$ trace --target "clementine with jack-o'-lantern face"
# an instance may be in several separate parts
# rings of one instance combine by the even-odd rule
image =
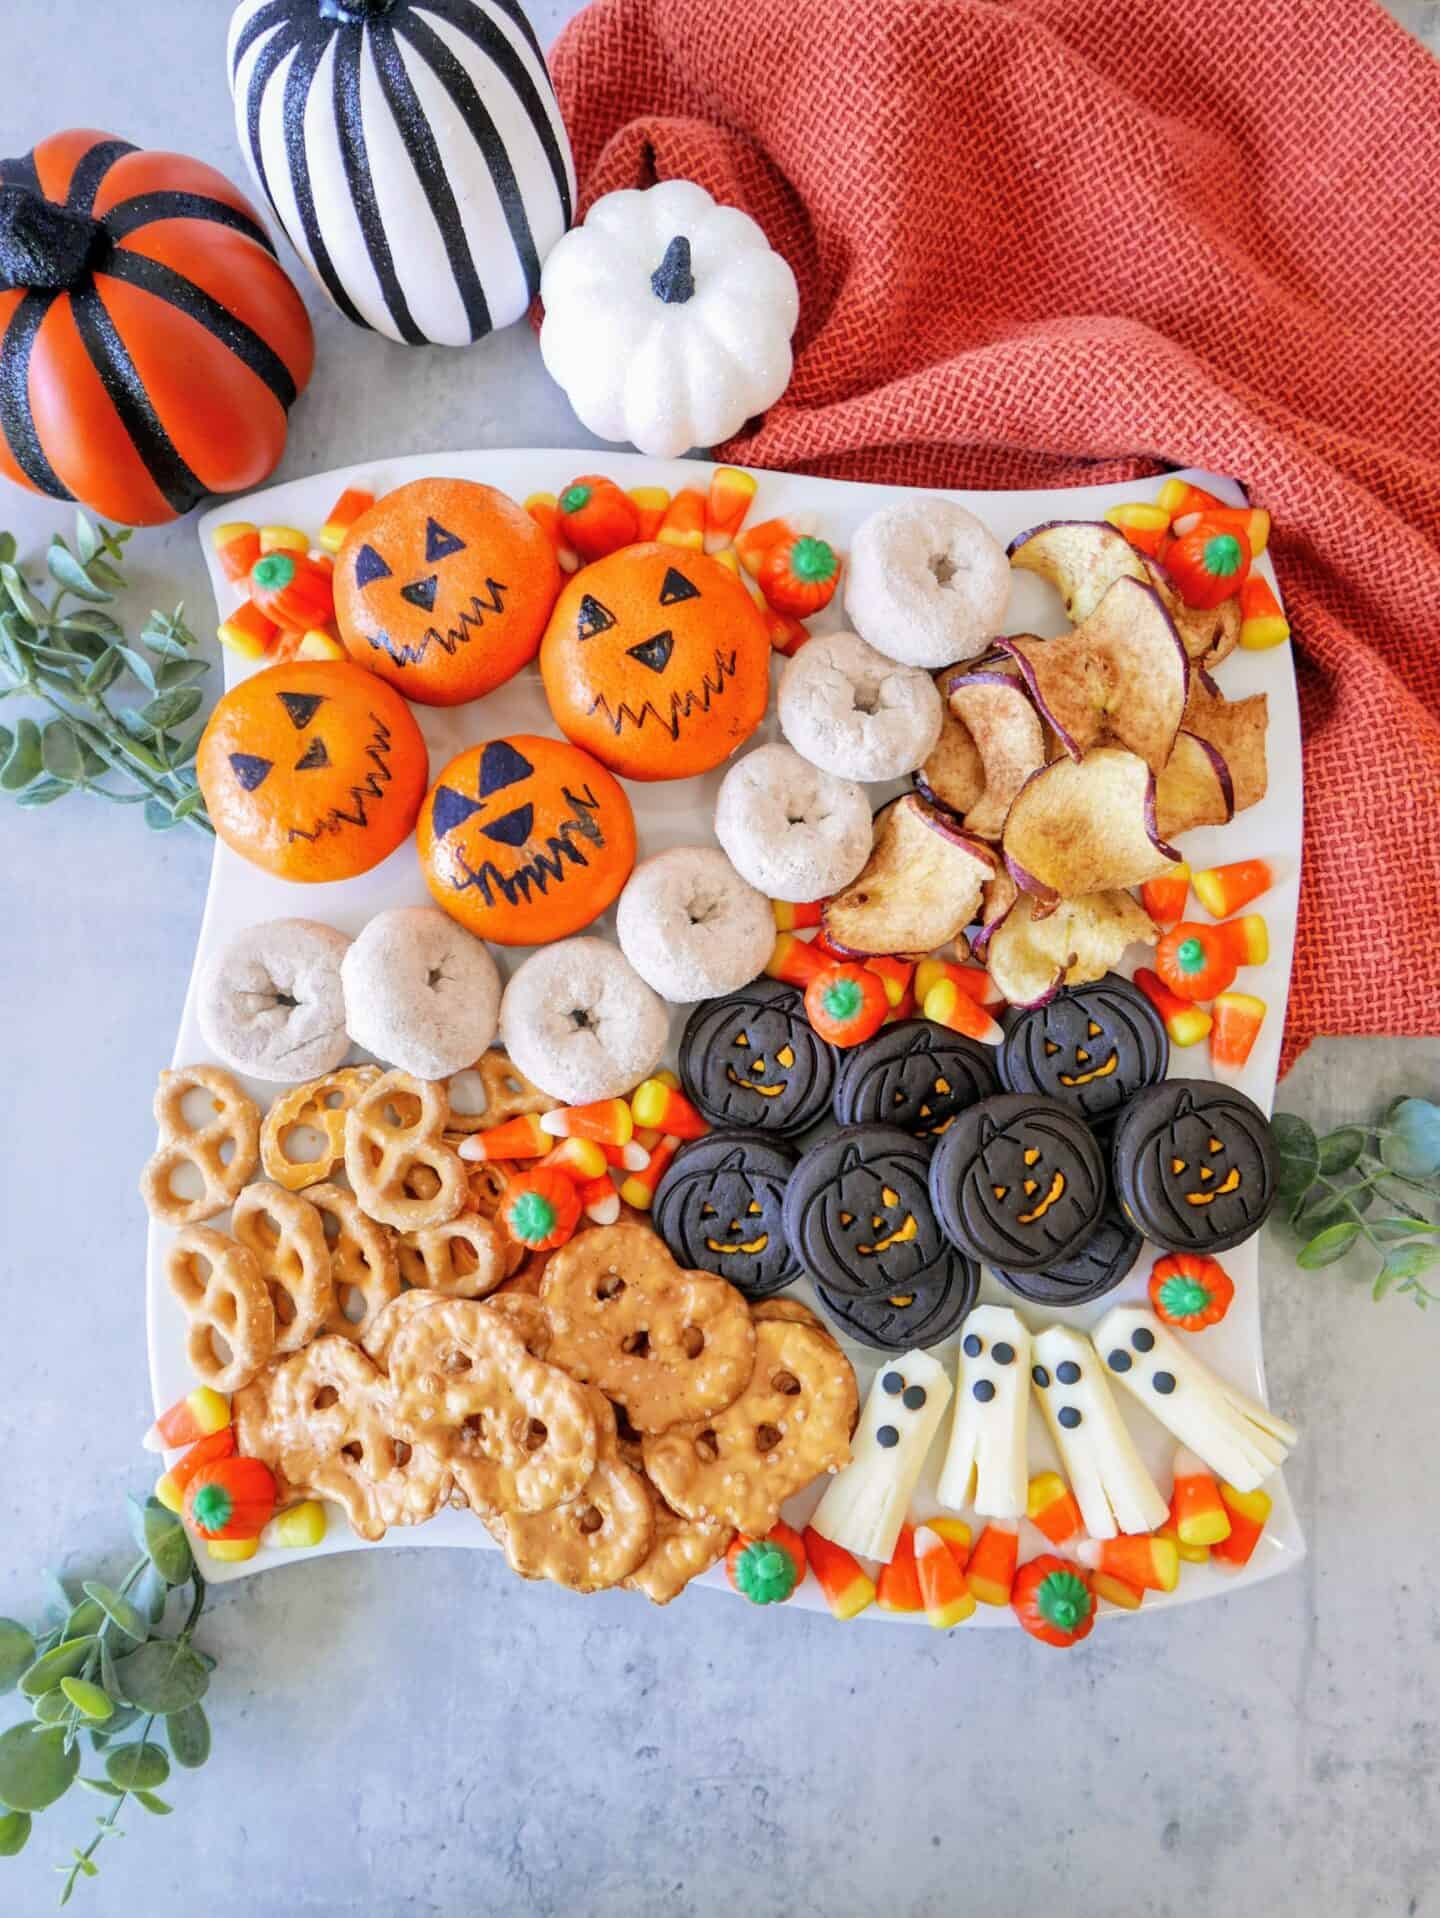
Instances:
[[[750,736],[764,717],[769,691],[770,642],[762,616],[735,575],[705,555],[661,543],[628,546],[584,568],[571,579],[557,601],[540,647],[541,672],[552,713],[564,734],[622,776],[644,781],[681,778],[713,769]]]
[[[197,777],[218,836],[245,858],[280,877],[303,882],[334,881],[364,873],[387,856],[411,833],[425,791],[429,763],[425,743],[405,701],[383,681],[351,663],[292,661],[257,672],[230,689],[215,707],[198,748]]]
[[[384,496],[352,525],[334,567],[334,596],[338,627],[351,658],[388,680],[409,698],[425,704],[453,705],[481,697],[502,683],[533,658],[561,583],[552,543],[524,509],[495,488],[464,480],[426,479],[407,484]]]

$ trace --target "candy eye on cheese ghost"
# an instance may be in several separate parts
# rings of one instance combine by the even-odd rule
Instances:
[[[940,1504],[955,1511],[971,1505],[978,1515],[1015,1519],[1026,1513],[1028,1488],[1027,1444],[1031,1337],[1023,1321],[1008,1306],[980,1305],[966,1319],[960,1353],[952,1433],[938,1488]]]
[[[1069,1326],[1053,1325],[1034,1337],[1031,1380],[1090,1537],[1098,1539],[1156,1530],[1168,1518],[1168,1505],[1143,1463],[1106,1382],[1105,1369],[1091,1340]]]
[[[1095,1344],[1115,1381],[1136,1398],[1145,1409],[1224,1480],[1243,1492],[1255,1491],[1282,1464],[1299,1439],[1297,1429],[1252,1398],[1221,1380],[1149,1311],[1138,1306],[1117,1306],[1096,1326]]]
[[[821,1536],[859,1556],[890,1561],[928,1450],[952,1393],[950,1381],[939,1361],[914,1349],[893,1360],[876,1375],[851,1445],[851,1463],[833,1478],[809,1523]]]

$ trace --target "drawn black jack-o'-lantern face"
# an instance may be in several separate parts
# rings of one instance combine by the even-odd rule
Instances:
[[[1200,1081],[1171,1080],[1139,1098],[1121,1118],[1113,1145],[1118,1191],[1134,1224],[1167,1250],[1214,1252],[1229,1249],[1255,1233],[1268,1214],[1276,1197],[1276,1160],[1267,1120],[1253,1102],[1233,1088]]]
[[[767,1297],[800,1275],[800,1264],[787,1240],[782,1219],[785,1185],[799,1158],[795,1150],[784,1141],[757,1130],[716,1131],[685,1146],[668,1169],[656,1193],[652,1215],[654,1225],[681,1266],[712,1271],[753,1299]]]
[[[1093,1123],[1116,1112],[1137,1092],[1163,1078],[1169,1060],[1169,1043],[1162,1020],[1143,994],[1118,975],[1109,974],[1100,980],[1058,993],[1052,1001],[1024,1012],[1011,1026],[1000,1049],[999,1070],[1007,1088],[1016,1092],[1037,1092],[1069,1105]]]
[[[979,1103],[960,1116],[937,1148],[931,1169],[931,1193],[946,1230],[958,1245],[989,1264],[1022,1272],[1045,1270],[1083,1245],[1101,1214],[1106,1194],[1104,1159],[1097,1141],[1082,1121],[1056,1101],[1020,1094],[1003,1094]]]
[[[763,978],[733,994],[702,1002],[689,1017],[680,1046],[680,1072],[687,1093],[715,1125],[755,1127],[782,1136],[792,1136],[816,1124],[829,1107],[836,1069],[835,1050],[818,1037],[805,1015],[802,994],[783,983]]]

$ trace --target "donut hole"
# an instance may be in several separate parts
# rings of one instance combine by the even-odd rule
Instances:
[[[755,1437],[757,1449],[762,1456],[774,1451],[780,1444],[783,1435],[778,1427],[768,1422],[761,1422],[755,1429]]]
[[[785,1396],[797,1396],[801,1390],[800,1382],[792,1372],[780,1370],[771,1375],[771,1384],[773,1389]]]
[[[937,586],[942,590],[949,589],[959,569],[948,553],[940,552],[931,555],[927,562],[927,567]]]
[[[717,896],[700,892],[688,901],[685,908],[689,924],[693,927],[702,927],[709,924],[723,912],[723,901]]]
[[[426,985],[429,990],[435,990],[446,977],[442,967],[438,966],[432,966],[427,970],[426,979]]]
[[[621,1343],[621,1349],[627,1355],[633,1357],[643,1357],[648,1356],[650,1348],[649,1332],[643,1328],[626,1336]]]
[[[626,1282],[618,1273],[608,1273],[599,1280],[595,1288],[594,1295],[599,1302],[618,1298],[626,1288]]]
[[[296,1008],[299,1002],[293,994],[281,987],[272,987],[272,1005],[288,1010],[292,1010]]]
[[[544,1422],[532,1417],[528,1423],[523,1441],[524,1449],[532,1453],[542,1448],[548,1440],[548,1429]]]
[[[589,1009],[581,1007],[572,1007],[567,1015],[573,1027],[579,1031],[592,1030],[594,1025]]]
[[[316,1411],[323,1411],[331,1408],[339,1402],[339,1394],[336,1388],[330,1385],[324,1385],[317,1390],[312,1399],[312,1409]]]
[[[706,1342],[705,1336],[699,1327],[694,1325],[686,1325],[681,1331],[680,1342],[687,1359],[696,1360],[705,1349]]]
[[[603,1528],[604,1518],[600,1510],[592,1504],[586,1506],[577,1516],[577,1528],[583,1536],[591,1537]]]
[[[715,1432],[708,1428],[697,1436],[694,1442],[696,1452],[703,1461],[712,1464],[718,1461],[720,1454],[719,1442]]]

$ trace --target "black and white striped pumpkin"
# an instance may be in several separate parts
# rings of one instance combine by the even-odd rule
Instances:
[[[409,344],[465,345],[520,318],[537,291],[543,259],[570,223],[575,195],[573,160],[541,50],[517,0],[242,0],[231,21],[228,60],[240,138],[254,174],[294,246],[342,312],[353,321]]]

